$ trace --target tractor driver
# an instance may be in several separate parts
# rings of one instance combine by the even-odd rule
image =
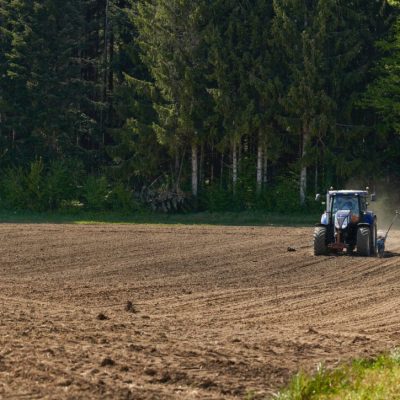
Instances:
[[[353,204],[351,200],[352,199],[341,198],[339,197],[337,201],[336,206],[337,210],[348,210],[352,211],[353,209]]]
[[[334,213],[338,211],[339,210],[348,210],[352,212],[353,213],[358,214],[358,206],[357,199],[354,199],[349,197],[345,197],[337,196],[334,201],[333,210]]]
[[[344,210],[348,210],[353,211],[353,205],[352,201],[348,200],[350,201],[346,201],[348,202],[344,203],[343,208]]]
[[[352,222],[356,223],[358,220],[359,212],[357,199],[349,199],[344,203],[343,208],[345,210],[349,210],[352,214]]]

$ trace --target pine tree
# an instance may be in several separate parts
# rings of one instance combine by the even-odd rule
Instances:
[[[248,76],[250,59],[246,55],[249,36],[248,27],[244,22],[249,17],[248,12],[242,4],[231,0],[217,0],[212,7],[212,19],[208,28],[207,40],[209,47],[209,61],[212,68],[210,77],[213,82],[212,94],[215,105],[215,110],[221,117],[223,133],[221,145],[222,149],[228,148],[231,152],[232,172],[232,184],[234,192],[237,186],[239,162],[238,157],[238,147],[243,136],[248,133],[249,116],[254,110],[254,104],[249,95],[249,81]]]
[[[310,148],[315,138],[323,136],[326,132],[335,105],[326,90],[325,76],[322,72],[326,58],[324,53],[326,40],[325,21],[323,14],[326,8],[325,1],[311,2],[300,0],[275,0],[274,5],[276,16],[274,23],[274,29],[276,41],[282,53],[285,65],[283,78],[287,93],[283,100],[287,113],[285,123],[289,132],[293,131],[298,132],[300,145],[300,201],[303,206],[306,200],[307,184],[307,166],[311,163],[310,156]]]
[[[112,32],[115,49],[114,61],[112,65],[114,94],[113,99],[114,124],[110,131],[113,141],[108,147],[108,152],[113,160],[112,171],[114,178],[120,180],[130,187],[141,187],[155,180],[160,172],[160,165],[165,164],[166,160],[165,152],[158,142],[152,125],[156,120],[156,113],[153,106],[154,99],[152,95],[154,84],[148,71],[140,57],[140,50],[138,42],[138,33],[134,22],[135,18],[135,7],[136,1],[121,2],[118,6],[114,4],[112,10]]]
[[[15,163],[18,162],[24,162],[29,158],[29,154],[32,149],[31,145],[32,141],[30,134],[32,127],[30,115],[30,107],[31,101],[27,84],[29,72],[29,62],[26,60],[20,60],[13,48],[19,47],[27,52],[27,45],[25,38],[30,28],[31,21],[30,16],[33,11],[33,5],[29,2],[18,0],[11,3],[3,0],[0,5],[2,18],[5,22],[1,26],[2,38],[1,42],[4,47],[1,57],[0,91],[2,100],[2,122],[1,120],[2,131],[6,138],[8,144],[7,148],[10,153],[10,161]]]
[[[388,39],[380,41],[378,45],[385,56],[380,59],[376,69],[376,79],[368,85],[364,103],[365,105],[370,106],[376,110],[386,130],[390,132],[400,133],[400,85],[400,72],[399,68],[400,62],[400,18],[397,18],[390,35]]]
[[[273,6],[272,1],[256,0],[249,10],[249,37],[250,41],[249,50],[250,56],[249,77],[250,95],[254,100],[254,109],[251,115],[252,122],[250,128],[257,144],[257,165],[256,169],[257,193],[260,194],[263,185],[267,183],[268,151],[277,158],[280,151],[280,141],[279,136],[274,127],[276,120],[276,114],[280,114],[280,109],[278,99],[278,83],[275,76],[279,67],[276,61],[273,51],[271,37],[273,14]]]
[[[374,79],[369,83],[359,105],[368,113],[374,111],[374,117],[371,122],[378,138],[373,149],[374,154],[370,158],[371,161],[377,158],[375,168],[376,171],[383,171],[387,174],[397,174],[398,167],[397,162],[398,157],[397,154],[400,148],[400,142],[398,138],[400,131],[400,72],[399,68],[400,62],[400,2],[392,2],[391,14],[394,18],[387,35],[376,43],[377,50],[380,55],[374,69]]]
[[[82,33],[82,5],[80,0],[71,1],[66,4],[60,0],[47,0],[42,2],[14,1],[13,6],[13,13],[9,21],[13,38],[12,47],[6,55],[7,61],[6,82],[10,99],[11,128],[16,141],[23,140],[24,150],[34,157],[39,155],[49,158],[64,156],[66,152],[74,148],[82,119],[80,106],[83,90],[80,84],[81,70],[79,55],[79,49]],[[36,155],[31,153],[34,146]]]
[[[362,175],[371,176],[377,169],[375,153],[376,141],[374,132],[368,133],[367,123],[370,118],[369,113],[360,113],[356,104],[368,81],[371,77],[371,69],[379,55],[376,50],[375,42],[386,34],[390,21],[391,10],[385,0],[380,0],[373,2],[358,1],[349,3],[344,0],[336,3],[331,1],[329,8],[330,14],[325,20],[327,35],[327,55],[326,69],[321,72],[327,77],[327,91],[335,103],[335,128],[324,144],[325,168],[331,177],[339,177],[338,184],[356,173]]]
[[[8,127],[7,114],[9,106],[9,102],[7,86],[7,59],[6,54],[10,51],[12,38],[9,25],[10,13],[11,11],[9,2],[2,0],[0,0],[0,149],[0,166],[6,154],[10,152],[12,144],[10,139],[11,135]]]
[[[235,192],[241,167],[240,158],[245,160],[256,159],[256,192],[259,194],[267,179],[268,156],[267,147],[274,158],[278,158],[279,150],[279,136],[274,128],[276,116],[279,112],[277,82],[274,77],[279,66],[272,52],[271,29],[273,15],[272,2],[256,0],[238,3],[230,0],[219,0],[212,4],[212,17],[209,24],[207,39],[209,47],[209,57],[211,68],[212,91],[216,112],[222,122],[222,134],[220,148],[230,150],[232,161],[232,185]],[[254,148],[258,149],[254,156]],[[250,180],[254,183],[254,175]],[[242,174],[244,179],[248,179]]]
[[[203,124],[206,113],[208,96],[205,83],[205,48],[202,34],[206,4],[202,1],[193,2],[188,0],[159,0],[138,2],[138,16],[136,20],[144,61],[152,76],[155,88],[160,94],[158,103],[153,104],[158,116],[158,123],[154,125],[160,143],[167,145],[171,153],[176,157],[188,147],[191,149],[191,178],[192,194],[196,197],[198,193],[198,146],[202,142]]]

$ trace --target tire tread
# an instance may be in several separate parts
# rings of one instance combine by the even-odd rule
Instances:
[[[314,255],[318,256],[319,255],[325,255],[328,253],[328,249],[326,243],[327,230],[326,227],[316,227],[314,231]]]
[[[370,229],[366,227],[359,227],[357,233],[357,252],[360,256],[367,257],[371,255],[371,244]]]

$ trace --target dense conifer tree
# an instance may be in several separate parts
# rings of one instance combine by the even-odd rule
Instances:
[[[270,37],[272,14],[272,3],[263,1],[238,2],[229,0],[218,0],[212,4],[212,15],[208,30],[207,41],[209,48],[209,60],[212,71],[210,75],[214,87],[211,92],[215,103],[215,111],[221,116],[222,124],[225,134],[222,139],[223,147],[230,149],[232,161],[232,183],[234,191],[238,180],[239,160],[239,147],[244,137],[252,138],[257,145],[257,188],[260,193],[262,180],[265,149],[267,145],[267,135],[270,128],[272,116],[276,110],[276,102],[274,96],[274,62],[270,49]]]
[[[87,174],[108,174],[114,184],[123,181],[124,187],[138,191],[149,185],[181,193],[181,189],[199,197],[199,207],[207,207],[217,199],[227,207],[252,207],[264,197],[270,205],[277,204],[275,186],[280,193],[300,189],[300,203],[305,204],[313,182],[315,188],[344,183],[351,174],[372,176],[382,171],[392,173],[398,169],[399,131],[397,77],[399,25],[397,15],[398,1],[330,0],[250,0],[238,2],[231,0],[68,0],[0,0],[0,169],[4,172],[9,166],[29,168],[32,161],[42,158],[38,165],[49,166],[53,160],[73,159],[84,164]],[[294,172],[297,179],[285,179]]]
[[[161,167],[167,161],[162,147],[159,143],[152,125],[158,119],[153,106],[154,96],[154,83],[146,67],[141,60],[138,39],[138,33],[134,23],[136,0],[131,0],[114,7],[112,26],[115,46],[118,50],[115,55],[112,67],[114,74],[114,81],[113,108],[115,113],[114,124],[110,131],[112,142],[107,148],[113,162],[112,171],[114,178],[121,180],[131,187],[138,187],[151,183],[159,176]]]
[[[326,43],[325,19],[323,14],[326,10],[327,1],[281,0],[275,0],[274,5],[276,16],[274,23],[274,31],[277,45],[284,56],[285,69],[281,79],[287,91],[283,101],[286,111],[285,123],[288,131],[298,134],[300,147],[300,201],[303,205],[306,199],[307,183],[307,168],[311,161],[309,157],[311,145],[317,138],[323,136],[326,132],[334,105],[326,90],[326,76],[322,72],[326,61],[324,52]]]
[[[393,175],[398,176],[398,168],[397,164],[398,154],[400,147],[399,135],[400,131],[400,91],[399,87],[400,79],[400,2],[393,1],[390,8],[392,20],[391,27],[386,36],[377,42],[377,47],[380,55],[373,71],[374,79],[368,84],[366,92],[360,102],[360,104],[364,110],[371,110],[375,112],[374,117],[368,121],[372,126],[373,131],[377,137],[375,148],[379,155],[376,165],[382,164],[383,159],[385,164],[381,168],[388,176]]]
[[[205,53],[205,47],[202,33],[205,22],[206,3],[202,1],[174,0],[160,0],[149,2],[139,2],[137,24],[139,31],[139,38],[143,51],[143,58],[154,80],[154,86],[159,93],[158,100],[154,105],[158,116],[158,123],[154,126],[160,142],[168,146],[172,154],[177,157],[189,147],[191,151],[191,163],[192,175],[191,180],[192,194],[197,197],[198,189],[198,147],[201,142],[204,131],[203,121],[206,116],[205,112],[208,99],[207,88],[205,81],[206,64]]]

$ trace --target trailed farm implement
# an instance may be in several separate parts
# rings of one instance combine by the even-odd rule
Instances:
[[[390,231],[393,226],[394,222],[395,222],[399,215],[399,211],[396,210],[395,215],[393,218],[389,227],[385,234],[386,235],[379,235],[377,241],[377,253],[378,257],[384,257],[385,251],[385,243],[387,239],[388,235]]]

